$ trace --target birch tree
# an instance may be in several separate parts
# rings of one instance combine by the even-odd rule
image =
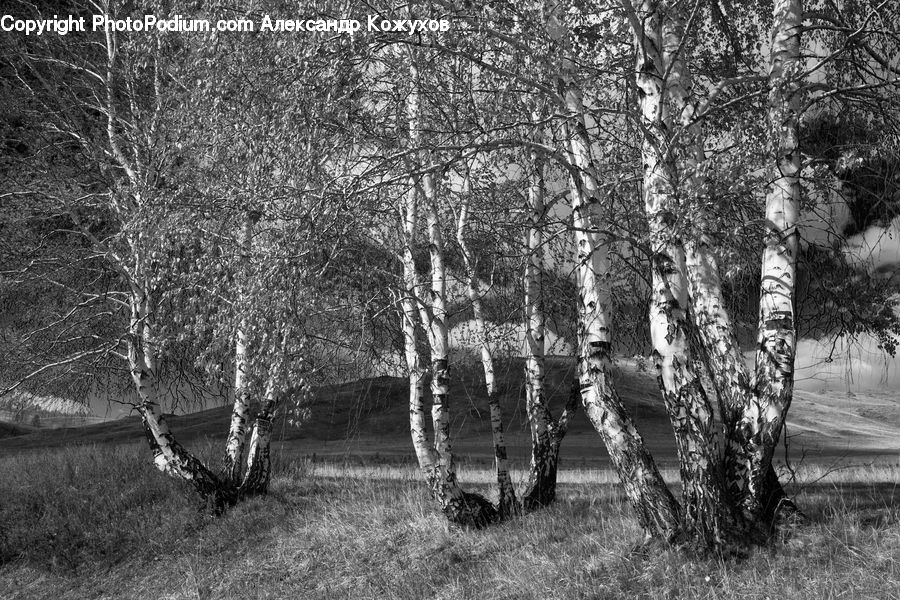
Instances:
[[[531,58],[542,66],[526,77],[496,64],[477,63],[502,76],[508,76],[544,95],[561,113],[562,147],[558,150],[532,140],[525,145],[557,160],[570,174],[569,194],[572,204],[575,248],[576,289],[579,297],[578,314],[578,364],[581,400],[589,417],[603,439],[629,499],[638,513],[641,524],[648,532],[671,540],[680,535],[677,504],[662,479],[632,419],[615,390],[610,373],[612,357],[610,262],[609,258],[610,240],[598,231],[609,218],[598,180],[598,168],[592,153],[581,89],[577,81],[577,68],[572,54],[567,14],[563,5],[547,3],[536,7],[534,28],[542,34],[556,60],[549,61]],[[532,394],[529,409],[533,440],[531,488],[525,499],[537,505],[551,501],[555,494],[555,471],[560,437],[573,407],[568,408],[560,422],[554,421],[540,394]],[[501,32],[490,32],[499,40],[528,56],[527,49]],[[535,176],[530,197],[531,211],[540,201],[539,176]],[[532,277],[526,311],[534,311],[532,296],[537,290]],[[537,349],[531,351],[530,366],[540,365],[540,357]],[[531,312],[532,333],[539,330],[535,313]],[[536,378],[529,383],[533,390]]]
[[[772,130],[774,150],[772,187],[766,197],[766,236],[762,262],[758,343],[755,376],[755,392],[742,416],[740,427],[748,454],[745,505],[752,515],[762,514],[767,473],[791,400],[796,349],[795,294],[799,245],[798,226],[800,203],[800,157],[799,138],[800,81],[796,78],[801,69],[800,43],[802,20],[802,0],[785,0],[774,2],[769,68],[769,126]]]
[[[500,517],[497,509],[480,495],[462,490],[457,481],[451,445],[450,423],[449,354],[449,330],[446,293],[447,276],[438,187],[432,167],[425,166],[421,176],[410,176],[408,191],[400,210],[404,246],[402,260],[405,289],[402,298],[404,345],[410,381],[410,429],[419,464],[433,495],[450,521],[466,526],[483,527]],[[423,134],[425,117],[421,99],[421,75],[416,50],[409,49],[409,77],[411,85],[405,104],[409,145],[414,155],[408,166],[421,168],[430,162]],[[430,369],[432,405],[433,445],[429,445],[424,414],[424,371],[417,345],[417,323],[424,330],[431,359]],[[416,270],[414,248],[421,210],[424,214],[429,254],[429,281],[423,285]],[[514,498],[509,497],[511,486],[501,491],[500,505],[504,515],[516,513]]]
[[[158,169],[169,166],[173,153],[166,160],[159,134],[175,96],[164,97],[162,89],[167,77],[164,52],[171,49],[155,38],[148,45],[122,39],[107,31],[98,45],[71,45],[61,48],[50,42],[37,44],[24,52],[17,66],[23,71],[22,79],[51,116],[50,125],[99,167],[98,177],[106,187],[108,203],[105,207],[119,228],[118,236],[101,240],[84,223],[78,201],[67,201],[64,208],[81,231],[108,259],[123,285],[120,296],[106,296],[126,311],[125,351],[109,350],[125,359],[157,467],[192,483],[201,494],[220,507],[226,500],[221,493],[218,478],[174,439],[159,408],[157,376],[159,365],[159,339],[155,333],[158,292],[166,276],[158,269],[164,246],[157,237],[167,221],[150,209],[155,204],[170,206]],[[50,83],[64,71],[76,75],[68,87],[60,88]],[[152,57],[146,62],[136,61],[134,51]],[[107,5],[94,4],[89,7],[101,13],[109,10]],[[150,84],[151,94],[140,86],[142,76]],[[82,119],[96,109],[103,117]]]
[[[525,372],[526,407],[531,433],[531,453],[528,486],[524,498],[526,509],[547,506],[555,499],[560,446],[577,404],[578,395],[575,389],[558,420],[553,417],[547,400],[545,386],[545,329],[546,317],[544,305],[544,232],[546,225],[545,177],[546,161],[539,152],[532,150],[529,154],[529,175],[527,195],[528,224],[525,235],[524,300],[525,338],[527,349]],[[531,117],[534,141],[539,144],[543,142],[540,123],[542,115],[539,110],[533,110]]]
[[[224,474],[216,473],[178,443],[165,420],[160,393],[168,351],[190,343],[188,332],[196,325],[173,307],[199,306],[194,295],[202,287],[197,275],[204,243],[201,232],[215,220],[196,206],[221,207],[209,194],[216,186],[196,175],[212,173],[224,160],[211,135],[190,136],[209,123],[201,100],[210,89],[195,90],[185,84],[211,74],[204,69],[220,57],[221,43],[213,37],[201,51],[179,39],[153,34],[130,36],[109,31],[102,34],[102,44],[38,40],[17,58],[22,80],[50,117],[48,129],[82,154],[95,169],[92,190],[80,198],[64,198],[64,211],[117,275],[121,288],[103,297],[124,314],[126,333],[103,352],[124,359],[157,468],[189,483],[218,511],[247,495],[265,492],[270,475],[268,442],[272,419],[288,388],[302,391],[306,384],[297,379],[299,340],[304,334],[286,326],[285,300],[298,295],[284,287],[284,274],[316,276],[301,263],[311,255],[310,232],[324,233],[334,212],[280,199],[297,163],[272,164],[265,156],[280,155],[297,141],[300,128],[286,129],[282,121],[268,127],[277,133],[269,141],[244,135],[229,139],[239,149],[267,148],[253,157],[254,193],[266,192],[255,201],[292,219],[297,225],[279,228],[271,215],[259,238],[268,243],[300,231],[291,254],[301,260],[299,271],[283,258],[243,276],[241,306],[270,307],[254,318],[240,312],[235,362],[240,365],[246,355],[247,331],[260,322],[252,342],[258,361],[251,363],[255,380],[263,386],[261,409],[252,426],[248,463],[241,464],[247,401],[240,389],[247,370],[237,369],[236,422],[227,445]],[[114,227],[114,234],[101,238],[85,219],[86,199],[99,204]],[[247,210],[240,211],[244,216],[238,262],[243,273],[247,270],[254,232]],[[209,313],[228,314],[224,294],[208,297]],[[296,101],[290,82],[278,89],[281,102]],[[105,4],[90,4],[90,10],[118,17],[115,7]],[[309,210],[323,215],[319,230],[308,225]],[[54,86],[52,82],[63,74],[75,75],[67,87]],[[257,372],[268,357],[273,365]],[[299,112],[295,103],[286,109],[293,115]],[[196,122],[185,116],[191,108]]]
[[[680,63],[672,60],[671,53],[679,51],[682,42],[678,25],[673,24],[664,3],[645,2],[633,11],[631,5],[624,6],[634,35],[637,58],[635,73],[644,139],[642,152],[643,170],[643,193],[651,248],[652,292],[650,310],[650,328],[659,383],[674,430],[682,481],[683,525],[692,536],[709,545],[716,545],[724,534],[723,511],[726,507],[719,477],[720,465],[714,443],[713,410],[695,368],[695,360],[688,345],[688,292],[684,251],[675,227],[677,204],[676,175],[671,165],[671,150],[668,137],[672,122],[667,103],[667,85],[683,93],[680,87],[688,85]]]
[[[803,75],[799,39],[802,17],[801,4],[776,4],[773,15],[768,75],[750,74],[719,81],[704,104],[696,101],[685,55],[690,44],[685,31],[696,21],[698,4],[691,8],[684,3],[645,3],[630,16],[639,54],[637,78],[645,121],[649,121],[647,111],[648,97],[665,99],[653,115],[673,110],[675,115],[657,121],[663,124],[655,129],[645,127],[645,172],[647,151],[668,170],[660,181],[686,202],[683,211],[699,220],[692,226],[673,231],[674,253],[685,252],[684,264],[675,270],[677,280],[669,281],[668,290],[681,290],[679,305],[684,306],[686,281],[707,367],[720,400],[724,428],[726,493],[717,493],[736,508],[728,520],[738,517],[747,525],[766,530],[774,515],[796,513],[796,507],[785,495],[770,463],[790,399],[796,334],[796,293],[800,183],[799,118]],[[711,228],[704,206],[709,206],[702,127],[714,95],[731,86],[759,82],[767,83],[769,103],[769,125],[775,158],[771,179],[774,184],[766,199],[767,236],[763,259],[757,367],[752,379],[744,364],[733,323],[725,306],[716,258],[706,236]],[[645,196],[660,188],[645,176]],[[651,207],[648,202],[652,241],[654,233]],[[654,140],[653,131],[662,132]]]
[[[241,318],[235,331],[234,374],[234,383],[233,387],[234,401],[222,469],[223,477],[233,483],[238,481],[241,476],[240,470],[249,416],[249,394],[247,378],[249,366],[247,358],[248,346],[247,331],[248,323],[246,318]],[[252,252],[254,227],[259,215],[247,211],[244,216],[240,234],[240,251],[239,272],[243,277],[242,288],[247,285],[246,279],[249,275],[248,265]],[[247,292],[240,292],[242,296]],[[272,390],[272,397],[276,392]]]
[[[696,480],[699,490],[712,490],[711,498],[719,498],[708,507],[727,506],[723,501],[735,501],[744,507],[744,517],[754,524],[763,520],[764,495],[779,487],[771,468],[771,458],[777,438],[766,440],[767,456],[756,461],[752,476],[744,478],[746,453],[758,452],[747,437],[737,440],[752,424],[756,394],[752,392],[737,340],[723,301],[715,259],[702,239],[685,238],[682,249],[673,229],[669,234],[671,252],[676,254],[674,277],[665,287],[680,297],[677,302],[685,316],[689,286],[695,313],[714,383],[721,399],[726,441],[726,472],[731,500],[724,495],[714,471],[704,477],[684,478]],[[644,118],[663,114],[667,107],[659,100],[668,94],[675,110],[679,113],[678,120],[662,116],[655,130],[663,133],[655,140],[645,139],[645,156],[651,155],[651,160],[674,161],[680,153],[683,157],[681,166],[686,174],[679,180],[674,164],[659,181],[664,185],[673,186],[677,182],[694,197],[703,194],[704,183],[698,175],[698,166],[704,159],[691,91],[691,81],[682,56],[687,13],[684,5],[660,3],[641,7],[647,17],[640,23],[633,16],[632,27],[637,34],[640,53],[656,63],[648,66],[637,65],[638,84],[641,89]],[[714,439],[708,402],[701,401],[699,414],[706,416],[696,440],[709,446]],[[659,186],[645,175],[645,195],[656,194]],[[672,133],[680,121],[680,146],[671,147]],[[776,13],[773,40],[779,39],[783,19]],[[717,465],[715,449],[698,464]],[[651,220],[651,241],[654,233],[654,206],[648,201],[648,216]],[[781,296],[789,304],[793,304],[792,291],[783,288]],[[769,285],[769,275],[764,268],[762,277],[763,294]],[[655,105],[648,116],[648,98],[652,98]],[[693,375],[694,387],[702,393],[698,378]],[[775,89],[782,82],[773,82],[770,73],[770,84]],[[793,352],[783,358],[793,364]],[[682,358],[681,364],[691,365],[691,360]],[[726,515],[722,518],[734,519],[735,515]],[[645,157],[645,173],[649,164]],[[766,381],[758,375],[757,382]],[[713,527],[720,531],[721,523]],[[781,42],[773,42],[773,49]],[[654,28],[658,37],[653,39]]]
[[[648,534],[671,540],[679,535],[678,506],[665,484],[645,444],[612,384],[610,373],[612,345],[611,326],[611,292],[609,281],[610,264],[609,259],[610,240],[598,232],[599,225],[610,218],[601,212],[603,206],[596,165],[592,156],[581,91],[575,80],[574,63],[569,55],[570,49],[564,14],[557,8],[549,14],[549,30],[563,54],[557,83],[566,116],[565,127],[568,154],[574,170],[570,189],[576,250],[576,279],[579,298],[579,341],[578,358],[582,400],[589,418],[603,439],[614,466],[642,526]]]
[[[503,434],[504,428],[503,418],[495,374],[495,362],[482,300],[484,294],[477,271],[477,259],[467,238],[471,206],[471,174],[467,168],[462,193],[462,198],[457,215],[456,240],[461,252],[464,264],[467,294],[472,305],[474,320],[476,341],[479,346],[479,352],[485,380],[485,385],[488,401],[499,498],[497,507],[500,518],[504,519],[519,514],[521,509],[509,471],[507,452]]]

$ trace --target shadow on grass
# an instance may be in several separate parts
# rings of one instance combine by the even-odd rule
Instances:
[[[207,549],[227,550],[226,540],[250,540],[271,537],[271,531],[284,523],[289,515],[297,511],[296,502],[316,492],[299,485],[288,497],[276,490],[268,498],[252,499],[236,507],[219,519],[200,509],[202,504],[191,486],[161,474],[153,467],[145,444],[81,446],[42,452],[28,452],[0,460],[0,480],[5,491],[0,506],[0,564],[15,563],[62,575],[77,575],[86,569],[92,571],[108,569],[128,560],[157,560],[197,551],[184,541],[191,538]],[[304,477],[299,472],[292,476],[299,481]]]
[[[894,523],[900,520],[900,487],[896,481],[864,481],[862,482],[820,482],[796,486],[788,491],[793,494],[801,509],[815,523],[824,523],[832,521],[836,515],[855,515],[862,525],[877,527]]]

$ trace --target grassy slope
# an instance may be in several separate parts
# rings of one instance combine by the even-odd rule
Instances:
[[[408,431],[407,385],[403,379],[382,377],[319,389],[311,409],[312,419],[301,428],[289,427],[280,419],[275,425],[275,437],[281,448],[292,454],[339,457],[351,460],[414,461]],[[891,392],[848,395],[846,393],[798,391],[788,420],[792,457],[821,462],[831,462],[845,456],[857,461],[886,455],[894,459],[900,450],[900,406]],[[456,368],[452,385],[454,446],[460,460],[486,464],[491,458],[489,415],[479,368]],[[674,465],[674,443],[653,374],[639,371],[632,362],[622,361],[616,375],[617,388],[658,460],[665,465]],[[73,443],[130,442],[144,438],[137,417],[77,428],[44,431],[0,439],[0,453],[32,448],[56,447]],[[523,362],[515,359],[499,368],[501,399],[507,421],[507,440],[513,462],[520,464],[527,460],[529,443],[524,406]],[[170,418],[175,437],[189,446],[205,438],[224,440],[230,411],[225,407]],[[563,445],[563,457],[571,465],[606,465],[606,457],[598,436],[580,410]],[[547,383],[553,405],[559,410],[571,390],[572,363],[565,359],[551,359],[548,366]]]
[[[794,489],[815,522],[740,561],[691,560],[670,552],[632,552],[641,532],[607,473],[569,471],[563,479],[559,501],[554,507],[479,533],[449,529],[428,500],[415,470],[397,467],[344,469],[302,461],[278,465],[271,495],[238,506],[219,520],[197,512],[194,498],[181,485],[152,471],[142,444],[24,452],[0,460],[0,474],[6,490],[0,508],[0,598],[10,600],[303,598],[308,599],[425,599],[688,598],[755,599],[900,598],[900,515],[894,505],[894,483],[900,473],[897,468],[860,469]],[[488,475],[468,471],[469,479],[487,480]]]

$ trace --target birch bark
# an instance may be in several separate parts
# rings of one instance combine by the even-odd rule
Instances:
[[[497,510],[484,498],[477,494],[464,492],[457,483],[451,445],[449,401],[449,337],[446,306],[446,271],[436,184],[433,173],[427,172],[421,176],[421,183],[414,177],[410,178],[410,186],[402,209],[404,245],[402,262],[404,271],[405,295],[402,301],[404,341],[410,380],[410,425],[414,448],[427,482],[448,520],[466,526],[483,527],[498,519]],[[434,430],[434,446],[428,445],[424,411],[424,373],[416,344],[416,319],[420,319],[428,341],[431,353],[432,422]],[[429,247],[430,281],[426,289],[420,292],[413,251],[418,218],[420,191],[426,217]],[[421,117],[419,75],[414,53],[411,52],[410,71],[412,86],[406,104],[410,141],[415,154],[421,153]]]
[[[129,327],[126,342],[129,371],[137,393],[139,403],[137,407],[156,466],[162,471],[174,477],[191,482],[202,498],[211,503],[215,512],[219,513],[236,499],[230,488],[223,485],[217,476],[176,441],[169,428],[159,405],[156,345],[153,334],[154,319],[154,278],[148,267],[148,257],[142,238],[145,234],[141,231],[128,231],[124,237],[130,251],[130,256],[115,257],[117,268],[129,285]],[[104,89],[108,153],[124,173],[126,181],[124,193],[110,193],[111,208],[123,222],[128,222],[142,207],[147,168],[135,147],[123,146],[123,138],[128,141],[127,129],[120,121],[116,89],[118,85],[118,46],[114,32],[108,30],[104,38],[106,54]]]
[[[499,495],[498,506],[499,518],[506,519],[521,513],[521,506],[517,499],[514,486],[509,472],[507,451],[503,433],[503,418],[495,376],[493,355],[486,324],[482,299],[484,294],[476,270],[476,262],[466,236],[469,220],[471,197],[471,186],[468,172],[464,184],[462,203],[458,211],[456,237],[463,259],[466,276],[467,293],[473,308],[476,338],[478,342],[489,406],[496,475]]]
[[[526,247],[527,257],[524,276],[525,334],[527,349],[525,372],[526,408],[531,435],[531,454],[528,484],[523,499],[524,508],[532,510],[549,505],[555,500],[560,447],[570,420],[577,408],[579,396],[576,392],[571,395],[558,420],[553,416],[545,390],[545,318],[543,300],[543,279],[544,261],[543,257],[544,229],[546,220],[544,162],[539,153],[533,151],[529,157],[532,169],[528,194],[529,225],[526,235]],[[537,144],[543,143],[543,136],[540,129],[541,114],[537,111],[532,112],[533,139]]]
[[[651,251],[652,289],[650,308],[650,328],[659,383],[674,430],[682,480],[683,523],[687,534],[695,541],[709,547],[719,546],[727,532],[724,510],[727,505],[723,495],[721,460],[715,444],[716,427],[712,407],[700,380],[688,341],[689,294],[685,251],[677,223],[680,204],[676,146],[672,145],[673,122],[670,114],[668,94],[684,98],[690,90],[689,76],[679,55],[683,48],[683,26],[678,7],[662,2],[644,1],[630,15],[637,53],[636,80],[644,141],[642,147],[644,205],[648,222]]]
[[[263,403],[253,423],[247,457],[246,469],[238,491],[241,496],[266,494],[271,477],[271,458],[270,447],[273,421],[282,399],[287,361],[287,349],[291,330],[287,327],[282,335],[281,347],[279,353],[270,369]],[[304,389],[304,382],[300,380],[298,387],[302,393]]]
[[[247,354],[247,318],[240,318],[235,337],[235,350],[234,399],[228,437],[226,441],[222,472],[223,481],[236,486],[240,481],[244,446],[246,441],[247,425],[249,417],[249,396],[247,388],[248,363]],[[253,231],[255,223],[254,215],[247,210],[244,215],[241,229],[239,270],[242,277],[242,292],[238,304],[243,307],[246,299],[246,290],[252,246]]]
[[[743,415],[740,425],[749,455],[745,507],[750,514],[759,515],[765,511],[766,477],[792,397],[796,345],[795,308],[796,267],[799,247],[798,222],[799,218],[801,157],[799,143],[800,82],[797,77],[802,69],[800,50],[803,5],[801,0],[776,0],[773,7],[773,20],[769,72],[769,125],[775,139],[773,182],[766,199],[766,237],[762,263],[758,341],[755,375],[755,396]]]
[[[758,400],[725,302],[716,258],[707,235],[703,208],[708,201],[707,183],[699,171],[705,157],[701,124],[696,120],[691,75],[682,54],[676,50],[683,46],[685,19],[683,8],[671,10],[665,24],[666,49],[671,58],[668,62],[670,74],[667,81],[667,91],[677,111],[681,137],[679,153],[686,191],[698,208],[693,214],[698,218],[692,235],[687,236],[684,241],[687,274],[693,311],[704,354],[720,404],[725,441],[724,468],[726,493],[732,501],[742,502],[748,491],[749,449],[741,432],[740,423],[746,410]],[[798,508],[786,495],[771,464],[767,468],[761,492],[766,509],[766,521],[770,521],[776,509],[799,514]]]
[[[203,499],[211,503],[214,511],[219,513],[236,499],[231,490],[222,484],[218,477],[176,441],[170,430],[159,405],[155,355],[151,328],[153,319],[152,302],[147,287],[139,284],[147,280],[139,277],[132,284],[130,321],[128,343],[128,359],[130,372],[139,400],[138,409],[149,445],[158,469],[174,477],[190,482]]]
[[[575,65],[567,55],[567,32],[562,22],[562,16],[555,11],[551,13],[551,34],[563,47],[563,58],[557,84],[566,115],[565,123],[571,164],[576,170],[570,181],[576,254],[576,289],[579,297],[578,318],[578,367],[582,401],[589,418],[603,440],[625,490],[643,528],[649,536],[672,540],[680,534],[678,504],[666,486],[630,415],[619,398],[610,376],[612,339],[611,334],[611,304],[609,240],[599,233],[597,225],[608,220],[598,213],[601,206],[600,189],[586,125],[581,91],[574,79]]]

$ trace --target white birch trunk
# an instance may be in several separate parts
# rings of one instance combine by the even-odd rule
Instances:
[[[677,227],[679,174],[676,167],[677,154],[671,143],[673,124],[668,110],[666,93],[684,97],[689,91],[689,76],[677,52],[683,51],[678,9],[665,3],[643,2],[633,25],[637,51],[636,80],[644,134],[642,149],[644,201],[650,236],[652,280],[650,311],[650,330],[659,382],[674,431],[679,458],[682,483],[683,524],[687,534],[697,543],[713,547],[721,543],[726,532],[720,458],[715,445],[716,429],[712,407],[703,387],[689,348],[688,325],[688,284],[685,254]]]
[[[699,207],[690,214],[698,214],[699,222],[693,224],[693,233],[684,237],[685,266],[694,318],[712,383],[717,393],[723,424],[725,448],[724,456],[725,490],[733,500],[739,497],[743,484],[739,475],[744,454],[742,442],[736,434],[737,425],[752,394],[749,375],[723,295],[717,260],[708,240],[702,206],[707,202],[707,183],[697,170],[705,160],[704,142],[701,125],[695,121],[695,104],[691,74],[684,57],[684,50],[678,53],[683,41],[685,22],[684,10],[677,7],[670,11],[663,27],[665,62],[670,74],[666,84],[666,91],[677,112],[681,138],[679,155],[686,200]]]
[[[640,524],[648,535],[669,540],[674,539],[680,531],[677,503],[666,486],[643,440],[618,395],[610,377],[611,353],[611,292],[609,278],[609,240],[597,232],[595,220],[602,221],[596,213],[600,206],[600,191],[584,118],[584,108],[580,90],[573,79],[574,66],[571,60],[564,57],[558,81],[567,115],[566,128],[571,163],[579,172],[571,177],[571,194],[576,247],[576,289],[579,296],[578,319],[578,356],[581,397],[589,418],[603,440],[630,502],[637,513]],[[568,36],[559,16],[555,12],[551,14],[551,34],[566,46],[563,36]]]
[[[228,436],[226,441],[222,472],[223,479],[227,482],[235,485],[240,481],[243,453],[249,416],[249,396],[247,386],[248,365],[247,354],[247,322],[245,318],[240,318],[236,333],[235,348],[234,400]],[[250,258],[252,251],[252,243],[254,220],[252,215],[249,211],[244,214],[241,233],[239,269],[243,278],[242,287],[246,289]],[[238,304],[244,311],[243,302],[245,293],[243,289]]]
[[[271,476],[271,463],[270,446],[273,420],[276,412],[278,396],[271,379],[268,385],[263,406],[256,418],[251,430],[250,443],[248,449],[246,471],[240,486],[240,495],[263,494],[267,492]]]
[[[466,272],[467,286],[467,293],[473,308],[476,338],[478,341],[489,406],[496,475],[498,484],[498,510],[501,520],[521,513],[520,505],[516,497],[514,486],[509,472],[507,452],[503,434],[503,420],[495,378],[493,356],[487,330],[482,301],[483,294],[477,274],[473,255],[466,239],[470,206],[470,181],[467,173],[463,194],[463,199],[458,213],[456,237],[463,259]]]
[[[437,433],[434,446],[429,442],[425,409],[425,370],[417,345],[417,322],[431,311],[421,309],[423,301],[419,296],[419,283],[414,260],[413,246],[417,220],[417,204],[418,190],[414,182],[401,211],[404,222],[404,248],[401,261],[403,266],[404,290],[401,302],[404,349],[409,377],[409,416],[411,437],[419,465],[433,496],[449,520],[467,526],[482,527],[496,519],[495,509],[485,500],[476,494],[467,494],[459,487],[452,464],[452,456],[447,460],[449,449],[449,426],[444,431],[445,441],[443,458],[437,449]],[[433,385],[438,387],[437,393],[446,394],[446,369],[443,374],[443,381]],[[436,432],[441,425],[432,410],[432,419]],[[431,323],[422,323],[427,330],[433,327]],[[444,408],[446,402],[441,402],[440,409]]]
[[[530,219],[526,242],[527,258],[524,277],[525,309],[525,337],[528,348],[525,369],[526,408],[531,434],[531,453],[529,483],[523,500],[526,508],[530,510],[550,504],[555,498],[557,461],[551,449],[555,422],[550,412],[544,389],[545,371],[545,318],[543,308],[543,251],[544,197],[544,166],[537,154],[532,152],[531,159],[533,170],[528,196]]]
[[[545,224],[544,175],[544,163],[539,154],[533,151],[530,157],[533,168],[528,195],[529,225],[526,235],[526,247],[527,257],[524,276],[525,337],[528,349],[525,368],[526,409],[531,433],[531,450],[529,479],[523,502],[525,509],[532,510],[547,506],[555,500],[560,446],[566,431],[568,422],[577,407],[578,395],[571,396],[559,421],[552,414],[544,387],[545,375],[545,316],[543,306],[543,229]],[[536,111],[532,116],[533,127],[539,127],[540,114]],[[539,131],[534,135],[535,142],[541,143],[543,137]]]
[[[412,178],[403,211],[405,247],[403,261],[407,297],[403,299],[405,352],[410,375],[410,428],[419,463],[435,498],[440,502],[442,510],[450,521],[466,526],[482,527],[498,519],[496,509],[480,495],[464,492],[457,483],[451,447],[449,401],[449,339],[446,308],[446,274],[436,186],[433,173],[423,174],[421,181],[428,231],[431,276],[429,289],[420,295],[413,257],[413,248],[417,220],[419,183]],[[428,447],[424,416],[423,386],[420,382],[419,358],[416,342],[413,312],[417,312],[425,330],[431,351],[432,422],[434,429],[434,447]],[[414,149],[421,145],[421,129],[419,75],[414,55],[411,51],[410,74],[413,85],[407,100],[407,112],[411,143]]]
[[[157,468],[174,477],[190,482],[203,498],[212,502],[214,510],[218,513],[235,500],[234,496],[204,464],[186,450],[175,440],[161,411],[157,396],[156,359],[151,331],[152,323],[152,308],[147,288],[136,282],[132,284],[130,325],[128,343],[128,359],[130,372],[140,402],[138,409]],[[139,283],[143,278],[137,277]]]
[[[217,514],[239,499],[237,488],[231,480],[232,465],[226,463],[222,479],[175,440],[162,413],[158,395],[156,344],[153,336],[154,310],[152,295],[156,283],[148,267],[141,237],[149,233],[145,231],[137,231],[125,236],[134,263],[113,253],[111,257],[130,286],[129,334],[126,341],[129,370],[139,399],[138,408],[156,466],[163,472],[191,483]],[[115,91],[119,87],[116,33],[107,30],[105,40],[107,60],[104,83],[107,153],[123,172],[129,189],[119,196],[114,190],[110,197],[110,207],[124,223],[150,204],[142,198],[141,190],[152,196],[154,190],[148,184],[151,165],[147,165],[145,154],[138,149],[142,135],[127,118],[120,119],[117,104],[121,101]],[[240,427],[246,427],[245,412],[242,419],[234,419],[225,452],[226,457],[240,457],[243,437]],[[245,363],[246,337],[239,334],[236,344],[236,364]],[[157,101],[147,116],[151,122],[157,122],[164,105]],[[154,68],[154,93],[160,94],[159,68]],[[238,368],[235,388],[242,389],[244,369]],[[237,393],[235,412],[240,414],[245,400]],[[130,106],[123,114],[136,110],[136,106]],[[161,57],[154,55],[150,59],[155,63]]]
[[[424,411],[424,390],[425,372],[417,344],[417,325],[420,321],[419,283],[414,258],[414,246],[418,223],[419,203],[419,185],[412,176],[408,182],[409,188],[400,210],[404,244],[402,257],[404,289],[401,305],[403,313],[402,322],[405,353],[409,379],[410,427],[413,445],[421,468],[429,485],[435,494],[436,499],[440,500],[439,489],[441,479],[437,456],[434,449],[429,443]],[[418,86],[414,84],[407,99],[406,107],[411,144],[419,145],[419,101]],[[410,66],[410,74],[415,82],[419,74],[413,60]]]
[[[431,352],[431,364],[432,420],[434,427],[434,445],[442,467],[449,472],[455,472],[453,460],[450,430],[449,383],[449,337],[446,307],[446,273],[444,261],[444,245],[437,200],[437,191],[433,175],[427,172],[422,178],[423,191],[429,246],[430,274],[430,287],[425,313],[426,319],[424,323]]]
[[[263,403],[252,427],[248,452],[246,470],[238,492],[243,496],[267,493],[271,476],[271,458],[270,447],[273,422],[282,398],[284,387],[285,373],[287,366],[287,349],[290,332],[288,328],[283,332],[281,349],[270,369]],[[302,391],[304,383],[301,379],[298,388]]]
[[[748,454],[739,427],[744,412],[755,399],[756,394],[724,299],[717,261],[707,235],[703,208],[709,201],[706,180],[697,172],[705,159],[704,142],[701,124],[695,120],[695,102],[690,71],[687,66],[683,51],[677,52],[682,43],[686,18],[684,7],[673,7],[664,24],[664,49],[670,74],[666,83],[666,91],[678,114],[682,148],[677,148],[687,200],[696,204],[694,230],[684,241],[687,274],[694,318],[702,345],[704,357],[719,400],[725,440],[724,464],[725,490],[730,500],[740,502],[747,490]],[[765,493],[768,503],[778,503],[784,511],[799,514],[799,510],[782,489],[774,469],[770,466],[766,474]]]
[[[237,499],[231,487],[222,484],[218,477],[174,439],[162,412],[158,399],[157,358],[152,329],[154,320],[151,278],[145,267],[145,251],[141,246],[140,233],[133,232],[124,238],[131,250],[133,263],[113,253],[114,262],[129,283],[129,329],[126,342],[129,371],[139,400],[137,407],[157,468],[174,477],[190,482],[205,501],[210,502],[214,511],[220,513]],[[116,92],[118,75],[117,45],[115,33],[108,30],[105,35],[106,65],[106,76],[104,80],[107,152],[125,174],[130,188],[121,196],[114,191],[110,195],[110,206],[123,222],[129,220],[143,205],[140,190],[145,189],[147,168],[140,153],[133,146],[129,148],[127,142],[134,132],[119,119]],[[161,110],[161,104],[157,103],[154,111]]]
[[[437,472],[437,459],[428,439],[427,428],[424,411],[424,398],[425,372],[417,345],[417,324],[419,320],[418,297],[418,279],[415,266],[413,245],[417,225],[418,191],[414,181],[410,181],[411,186],[401,211],[403,222],[404,246],[401,258],[403,269],[404,290],[401,300],[401,324],[403,333],[405,358],[409,381],[410,429],[414,449],[420,466],[430,486],[439,479]]]
[[[681,127],[679,147],[674,154],[679,158],[685,199],[699,207],[690,213],[700,219],[694,224],[692,234],[684,237],[686,271],[694,316],[704,348],[712,363],[711,377],[722,402],[722,413],[727,429],[732,429],[744,407],[750,392],[749,375],[723,295],[718,265],[705,231],[707,226],[702,208],[708,200],[707,182],[697,171],[705,159],[704,141],[701,125],[695,121],[695,103],[691,73],[686,63],[682,46],[685,23],[684,7],[675,7],[669,11],[663,27],[665,64],[670,70],[665,89],[674,106]]]
[[[611,378],[610,291],[606,278],[608,259],[606,246],[596,240],[586,215],[588,207],[578,186],[573,184],[572,196],[575,221],[578,268],[576,287],[579,297],[579,349],[578,356],[581,397],[588,417],[602,438],[628,498],[637,513],[641,526],[649,536],[673,541],[680,532],[678,505],[668,489],[630,415],[618,395]]]
[[[769,124],[776,141],[772,186],[766,198],[766,238],[762,264],[758,342],[755,378],[757,396],[744,413],[741,425],[749,453],[748,491],[744,507],[753,515],[763,512],[767,473],[792,397],[796,337],[795,324],[795,301],[796,267],[799,248],[797,224],[799,219],[801,159],[799,145],[800,82],[796,78],[801,69],[800,40],[802,21],[802,2],[798,0],[776,0],[774,4],[769,77]]]
[[[677,504],[664,482],[643,440],[615,390],[610,374],[612,341],[611,332],[611,291],[608,277],[610,266],[608,241],[596,233],[591,214],[599,199],[596,195],[599,190],[588,152],[590,148],[583,125],[583,108],[580,104],[580,94],[569,93],[567,107],[576,115],[575,131],[568,134],[576,142],[570,145],[574,163],[579,169],[582,178],[572,183],[572,204],[577,256],[576,287],[579,297],[579,375],[583,403],[589,418],[603,439],[627,495],[638,515],[640,523],[648,535],[672,540],[680,533]]]

